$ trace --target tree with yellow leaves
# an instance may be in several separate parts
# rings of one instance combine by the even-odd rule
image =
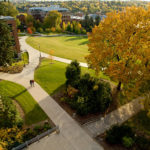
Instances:
[[[135,88],[135,85],[140,85],[139,83],[145,79],[149,77],[150,71],[150,7],[146,10],[140,7],[136,8],[136,7],[129,7],[121,11],[108,13],[106,18],[97,26],[93,28],[92,33],[88,34],[89,43],[88,45],[90,54],[86,58],[88,62],[90,67],[94,69],[97,73],[103,71],[107,75],[114,81],[118,83],[117,90],[119,91],[121,88],[122,83],[123,87],[128,89],[131,88]]]

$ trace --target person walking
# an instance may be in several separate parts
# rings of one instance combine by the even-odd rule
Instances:
[[[34,86],[34,80],[32,80],[32,86]]]
[[[32,80],[30,80],[30,85],[32,88]]]

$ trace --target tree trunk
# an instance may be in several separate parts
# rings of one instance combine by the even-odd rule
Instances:
[[[117,86],[117,90],[120,91],[121,89],[121,82],[120,80]]]

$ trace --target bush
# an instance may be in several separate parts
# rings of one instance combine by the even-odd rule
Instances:
[[[82,29],[81,33],[84,34],[86,34],[86,30],[84,29]]]
[[[36,31],[37,30],[33,27],[31,27],[32,33],[35,33]]]
[[[89,74],[86,74],[82,76],[79,82],[78,87],[79,92],[78,93],[79,96],[86,98],[86,104],[88,108],[89,112],[89,113],[104,112],[109,106],[112,98],[111,97],[111,89],[109,83],[104,82],[99,80],[99,79],[91,77],[90,76]]]
[[[74,98],[75,94],[79,93],[78,92],[78,90],[69,85],[67,88],[67,94],[69,97],[70,98]]]
[[[23,69],[23,65],[17,65],[15,66],[10,66],[4,67],[0,67],[0,72],[4,72],[12,74],[16,73],[20,73]]]
[[[89,112],[90,109],[87,103],[87,99],[83,97],[81,97],[79,96],[77,100],[77,113],[81,115],[85,115],[89,113],[90,111]]]
[[[51,29],[50,28],[46,28],[45,31],[46,33],[50,33],[51,31]]]
[[[110,130],[106,131],[106,141],[111,144],[121,144],[123,139],[123,137],[127,137],[134,138],[134,132],[133,132],[131,127],[126,125],[120,125],[122,126],[118,125],[114,125]]]
[[[56,32],[56,29],[57,28],[53,27],[49,30],[52,32]]]
[[[130,137],[125,136],[124,138],[123,136],[122,142],[123,146],[126,146],[124,147],[129,148],[133,146],[134,142],[134,140]]]
[[[3,127],[7,128],[6,127],[12,128],[11,127],[19,125],[20,127],[20,123],[22,119],[18,116],[18,114],[16,110],[16,108],[11,99],[5,96],[1,96],[0,103],[0,125],[1,129]]]
[[[76,87],[76,85],[77,85],[80,78],[81,71],[81,67],[80,67],[78,62],[75,60],[76,61],[72,61],[71,64],[68,65],[66,69],[66,74],[65,72],[67,80],[66,82],[67,86],[69,84],[74,87]]]
[[[43,32],[43,29],[42,28],[38,28],[37,31],[41,33]]]
[[[147,138],[140,136],[139,136],[135,138],[136,148],[136,150],[150,150],[150,140],[147,139]]]
[[[56,30],[58,33],[62,32],[62,30],[60,26],[58,26],[57,25]]]
[[[70,104],[72,108],[76,109],[78,114],[83,115],[85,115],[89,113],[104,112],[109,106],[112,99],[111,95],[111,91],[110,84],[106,82],[102,81],[100,81],[100,79],[92,77],[89,76],[91,75],[87,73],[81,77],[80,78],[81,70],[81,69],[78,62],[76,61],[72,61],[70,65],[69,64],[66,70],[66,75],[67,81],[66,79],[67,90],[67,94],[68,98],[66,98],[66,101]]]

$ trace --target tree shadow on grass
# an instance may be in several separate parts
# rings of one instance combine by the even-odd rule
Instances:
[[[25,124],[30,125],[37,123],[44,120],[48,119],[48,117],[45,113],[40,107],[38,104],[35,104],[34,108],[29,112],[25,115]]]
[[[90,42],[87,41],[83,41],[85,42],[82,42],[78,45],[86,45]]]
[[[53,96],[57,93],[65,88],[65,83],[61,85],[50,94],[52,96]]]
[[[84,39],[87,39],[87,37],[79,36],[75,37],[69,37],[69,39],[64,40],[66,41],[72,41]]]
[[[22,91],[13,96],[10,97],[13,99],[14,99],[19,96],[28,91],[28,89],[32,88],[31,87],[27,87],[29,88],[25,89]]]

